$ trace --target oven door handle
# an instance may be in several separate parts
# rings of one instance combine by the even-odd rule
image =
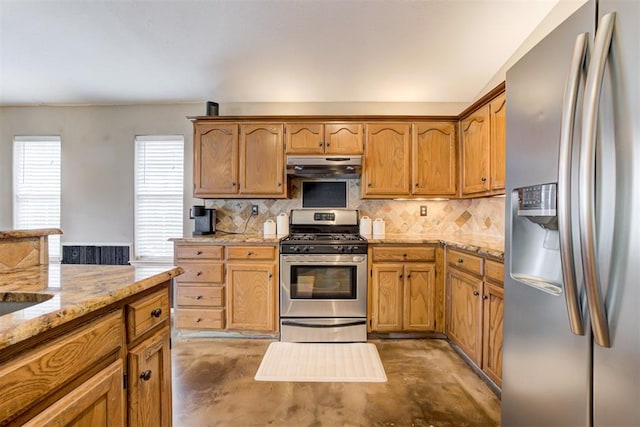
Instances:
[[[351,322],[336,324],[312,324],[302,323],[288,320],[284,320],[280,323],[284,326],[292,326],[314,328],[326,328],[345,327],[362,325],[366,325],[366,320],[359,320]]]

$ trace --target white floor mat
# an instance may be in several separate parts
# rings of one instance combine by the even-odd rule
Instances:
[[[387,378],[377,350],[374,344],[366,343],[301,343],[275,342],[270,344],[266,352],[255,376],[256,381],[326,382],[386,382]]]

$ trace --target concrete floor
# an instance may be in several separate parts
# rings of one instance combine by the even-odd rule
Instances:
[[[334,383],[256,382],[253,378],[271,340],[200,338],[173,338],[173,418],[175,427],[242,426],[424,426],[430,427],[500,426],[500,400],[456,353],[444,339],[371,340],[377,347],[388,378],[388,383]]]

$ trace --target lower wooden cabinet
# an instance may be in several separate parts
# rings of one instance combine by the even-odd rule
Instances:
[[[421,246],[405,247],[380,245],[372,248],[369,256],[373,261],[371,268],[370,330],[381,332],[410,331],[436,331],[436,323],[437,296],[436,288],[436,273],[435,262],[412,262],[416,261],[434,261],[435,248]],[[408,262],[389,262],[404,259]]]
[[[171,334],[170,327],[167,325],[129,351],[128,356],[128,420],[130,426],[160,426],[164,427],[172,425],[171,367],[170,338]]]
[[[447,297],[446,335],[496,384],[501,387],[503,324],[503,264],[497,261],[454,250],[447,250],[446,293]]]
[[[95,427],[116,427],[125,425],[125,402],[123,386],[123,361],[119,359],[83,383],[73,391],[63,397],[23,425],[33,427],[65,426],[76,427],[90,426]]]
[[[229,263],[227,267],[228,277],[227,285],[228,291],[227,308],[228,306],[227,322],[228,328],[233,329],[265,331],[276,331],[275,309],[277,302],[277,292],[275,276],[275,268],[274,264],[248,263]]]

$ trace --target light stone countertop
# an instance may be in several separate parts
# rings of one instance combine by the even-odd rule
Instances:
[[[41,229],[14,230],[0,231],[0,239],[19,239],[33,237],[39,237],[47,235],[58,235],[63,234],[62,230],[55,228],[45,228]]]
[[[284,236],[265,237],[261,234],[237,234],[217,233],[213,235],[199,236],[176,238],[169,239],[169,240],[180,243],[202,243],[209,244],[213,243],[230,244],[236,244],[240,245],[245,244],[250,244],[271,245],[278,244]]]
[[[444,233],[446,234],[413,235],[405,234],[387,234],[382,238],[375,238],[371,237],[367,238],[368,244],[439,244],[441,243],[453,248],[460,249],[476,253],[479,255],[492,257],[500,260],[504,260],[504,239],[499,236],[472,234]]]
[[[52,298],[44,302],[16,312],[0,316],[0,350],[27,339],[72,320],[153,287],[182,273],[183,269],[169,265],[148,267],[93,265],[71,265],[49,264],[0,273],[0,300],[5,300],[8,292],[21,292],[51,294]]]

